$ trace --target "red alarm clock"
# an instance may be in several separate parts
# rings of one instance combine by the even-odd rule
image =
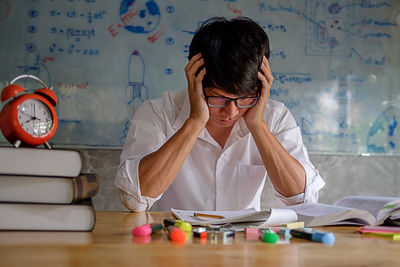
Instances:
[[[45,83],[38,78],[32,75],[21,75],[12,80],[9,85],[4,88],[1,94],[1,102],[10,101],[5,104],[0,113],[0,127],[3,134],[8,141],[16,147],[23,146],[37,146],[43,144],[48,148],[51,148],[47,141],[51,139],[56,131],[58,122],[55,107],[57,103],[57,98],[52,89],[47,87]],[[14,83],[22,78],[29,78],[37,81],[45,87],[36,90],[32,93],[27,93],[21,94],[27,90],[20,85]]]

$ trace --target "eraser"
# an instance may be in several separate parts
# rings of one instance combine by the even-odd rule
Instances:
[[[245,234],[258,234],[259,232],[259,228],[250,227],[246,227],[245,230]]]
[[[193,235],[194,237],[198,237],[202,238],[206,237],[206,228],[204,227],[196,227],[198,228],[194,228],[193,231]]]
[[[281,225],[284,227],[285,227],[289,229],[295,229],[304,228],[304,222],[292,222],[290,223],[285,223]]]

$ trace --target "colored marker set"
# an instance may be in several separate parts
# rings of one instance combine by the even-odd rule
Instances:
[[[190,223],[179,220],[172,220],[164,219],[163,224],[146,224],[135,227],[132,231],[133,236],[146,238],[147,243],[152,241],[150,236],[161,231],[166,228],[168,232],[168,239],[173,242],[184,244],[190,238],[193,233],[194,241],[200,240],[201,244],[209,243],[212,244],[231,244],[235,236],[235,231],[227,227],[198,227],[192,229],[192,225]],[[302,225],[284,225],[287,227],[273,228],[247,227],[245,228],[246,240],[261,240],[266,243],[275,244],[281,239],[286,241],[286,244],[292,238],[298,238],[322,243],[326,245],[333,245],[335,241],[335,237],[333,233],[329,232],[323,232],[315,231],[309,228],[303,228],[291,229],[297,226],[304,226]]]

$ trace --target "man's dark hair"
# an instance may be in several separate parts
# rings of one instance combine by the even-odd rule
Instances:
[[[259,90],[260,84],[257,74],[260,69],[264,55],[269,59],[270,52],[268,36],[262,28],[252,20],[244,17],[228,20],[222,17],[215,17],[207,20],[202,25],[196,32],[190,45],[189,52],[189,60],[195,55],[200,53],[205,62],[206,74],[203,80],[203,87],[215,87],[226,92],[240,96],[249,95]]]

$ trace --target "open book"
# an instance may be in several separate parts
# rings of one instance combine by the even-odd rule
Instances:
[[[229,211],[204,211],[184,210],[170,209],[177,218],[195,225],[234,223],[268,226],[274,226],[286,223],[300,221],[304,222],[305,226],[309,227],[329,225],[380,225],[384,224],[391,225],[400,225],[400,198],[392,197],[349,196],[341,199],[337,201],[332,205],[317,203],[307,203],[279,208],[272,208],[268,210],[258,211],[252,209]],[[210,216],[195,216],[195,213],[220,216],[220,218],[213,218]]]
[[[297,213],[299,221],[304,221],[305,225],[311,227],[315,226],[334,225],[383,225],[400,225],[400,198],[392,197],[353,196],[349,196],[338,200],[332,205],[316,203],[308,203],[284,207],[281,209],[290,209]]]

